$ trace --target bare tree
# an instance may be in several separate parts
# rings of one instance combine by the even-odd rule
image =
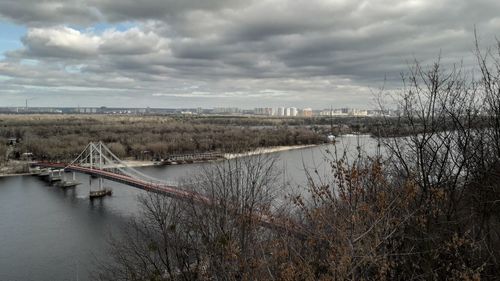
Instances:
[[[477,183],[488,183],[488,190],[496,189],[491,182],[475,175],[483,175],[488,163],[496,163],[497,155],[488,152],[493,148],[485,141],[491,129],[486,123],[484,92],[476,79],[459,65],[444,71],[439,59],[430,68],[424,68],[417,61],[403,77],[404,86],[396,99],[399,103],[399,117],[386,119],[385,128],[391,128],[391,137],[382,139],[388,154],[381,158],[359,158],[349,162],[345,155],[332,154],[331,160],[332,174],[330,178],[317,181],[311,174],[309,184],[312,203],[298,196],[294,201],[301,209],[307,231],[305,245],[299,243],[289,244],[294,266],[303,270],[294,271],[294,278],[340,280],[382,280],[393,279],[416,280],[475,280],[481,277],[491,278],[496,270],[496,242],[487,237],[498,230],[490,211],[487,223],[483,223],[485,214],[484,206],[488,201],[486,197],[477,195],[486,193],[477,188]]]
[[[444,71],[439,58],[430,68],[424,68],[417,61],[403,78],[404,86],[399,95],[399,115],[396,120],[388,118],[385,125],[395,127],[396,136],[384,140],[390,154],[391,166],[389,173],[403,184],[408,181],[414,181],[416,198],[408,205],[416,213],[404,230],[405,235],[400,238],[400,251],[408,253],[408,258],[404,259],[399,268],[408,279],[418,275],[420,279],[436,278],[440,279],[461,276],[475,277],[480,276],[489,276],[488,271],[496,271],[495,257],[485,255],[485,251],[492,251],[492,241],[487,238],[491,232],[485,230],[491,226],[491,219],[486,225],[480,217],[484,217],[485,204],[488,200],[484,194],[485,174],[490,175],[491,163],[497,163],[498,156],[492,152],[495,136],[491,134],[494,128],[485,121],[495,115],[490,113],[487,94],[483,85],[474,76],[472,72],[464,71],[463,66],[455,66]],[[445,267],[440,266],[437,262],[449,264]]]
[[[177,201],[158,194],[149,194],[141,197],[142,215],[130,222],[122,237],[111,240],[111,250],[112,262],[103,264],[96,276],[101,280],[215,280],[268,279],[273,274],[269,269],[270,265],[265,262],[273,232],[262,227],[261,219],[274,211],[273,203],[278,182],[278,175],[273,157],[260,155],[252,157],[239,158],[204,167],[202,171],[186,182],[186,187],[210,199],[211,204],[202,204],[197,201]]]
[[[0,138],[0,163],[7,161],[7,153],[8,149],[5,143],[6,141]]]

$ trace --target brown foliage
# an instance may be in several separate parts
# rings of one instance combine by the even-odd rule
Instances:
[[[6,161],[7,159],[7,152],[8,150],[7,145],[6,145],[4,140],[0,138],[0,163],[2,163]]]

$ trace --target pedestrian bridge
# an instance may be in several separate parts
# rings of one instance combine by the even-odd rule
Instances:
[[[214,200],[197,192],[180,188],[178,184],[154,178],[147,175],[128,165],[117,157],[104,143],[100,142],[94,143],[94,142],[89,143],[78,157],[70,163],[50,162],[37,162],[35,166],[50,168],[65,169],[63,170],[86,174],[100,179],[100,184],[105,179],[147,191],[165,195],[175,199],[189,201],[197,204],[208,205],[214,205]],[[284,230],[290,230],[290,225],[280,220],[278,221],[271,216],[261,214],[256,218],[260,225],[268,228]]]

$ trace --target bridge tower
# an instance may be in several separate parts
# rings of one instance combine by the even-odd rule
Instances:
[[[150,190],[156,190],[163,187],[172,188],[179,184],[175,182],[161,180],[147,175],[136,169],[127,165],[127,163],[118,158],[103,142],[90,142],[76,159],[66,165],[66,168],[72,169],[78,171],[77,166],[84,169],[79,171],[88,174],[98,179],[98,189],[94,191],[90,187],[90,197],[100,197],[111,194],[111,190],[104,186],[104,179],[121,182],[126,184],[133,180],[132,185],[139,186],[139,188]],[[89,184],[91,187],[91,178]]]
[[[96,142],[98,143],[90,142],[84,150],[71,164],[77,164],[83,167],[86,167],[92,170],[103,170],[113,162],[110,158],[105,156],[103,152],[109,151],[102,142]],[[92,176],[89,176],[89,188],[90,186],[89,195],[91,199],[113,194],[112,193],[111,189],[104,187],[104,179],[100,176],[97,177],[98,181],[98,190],[92,190]]]

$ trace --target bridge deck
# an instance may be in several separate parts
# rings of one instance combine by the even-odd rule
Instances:
[[[37,166],[51,168],[64,168],[65,170],[77,172],[99,177],[138,188],[143,190],[162,194],[177,199],[198,201],[200,203],[210,204],[212,200],[198,193],[181,189],[177,187],[165,185],[134,178],[129,176],[116,173],[100,169],[92,168],[94,169],[75,165],[67,165],[63,163],[38,163]]]
[[[63,163],[52,163],[42,162],[35,164],[36,166],[50,168],[61,168],[70,171],[78,172],[94,176],[96,176],[151,192],[163,194],[172,198],[188,201],[190,201],[205,205],[211,205],[214,203],[211,199],[196,192],[184,190],[178,187],[150,182],[128,176],[100,169],[92,168],[94,169],[75,165],[70,165]],[[272,229],[290,231],[301,236],[303,235],[302,231],[297,230],[296,226],[292,226],[284,222],[275,219],[271,216],[261,214],[256,218],[260,225]]]

